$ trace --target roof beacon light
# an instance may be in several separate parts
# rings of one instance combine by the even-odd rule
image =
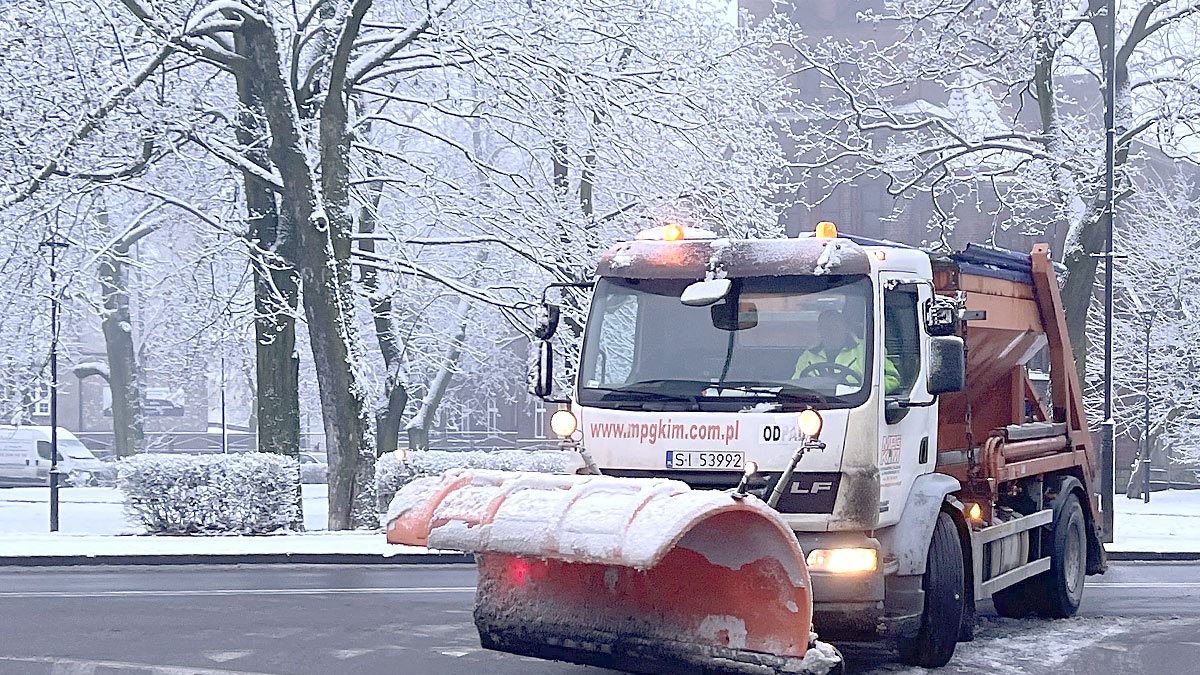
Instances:
[[[672,222],[663,225],[643,230],[637,233],[635,240],[679,241],[688,240],[712,240],[718,238],[716,233],[705,229],[687,226]]]
[[[827,221],[822,221],[817,224],[815,232],[815,237],[825,239],[834,238],[838,237],[837,229],[834,223]]]

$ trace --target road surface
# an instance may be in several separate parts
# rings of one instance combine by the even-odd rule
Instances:
[[[471,623],[474,571],[471,566],[358,567],[350,566],[184,567],[0,568],[0,675],[232,675],[423,674],[601,674],[605,671],[481,651]],[[984,610],[976,642],[960,646],[948,673],[1094,673],[1196,673],[1200,663],[1200,564],[1113,564],[1108,575],[1090,578],[1081,616],[1067,621],[1003,620]],[[877,645],[842,645],[852,673],[924,672],[898,665],[892,652]]]

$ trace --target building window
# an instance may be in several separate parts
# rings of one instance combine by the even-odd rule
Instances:
[[[493,400],[489,400],[487,407],[486,417],[487,419],[486,424],[488,432],[497,432],[499,429],[499,420],[500,416],[499,411]]]
[[[546,417],[546,409],[545,402],[541,400],[537,400],[534,405],[533,418],[533,432],[534,438],[543,439],[547,437],[546,430],[547,426]]]
[[[50,386],[46,383],[39,383],[35,388],[32,395],[34,400],[33,409],[33,414],[40,416],[48,416],[50,413]]]

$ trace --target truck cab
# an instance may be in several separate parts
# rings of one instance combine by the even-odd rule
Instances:
[[[569,408],[554,426],[592,471],[623,477],[670,477],[698,488],[731,490],[747,484],[783,516],[804,549],[812,578],[814,623],[824,636],[853,637],[896,636],[910,646],[909,661],[923,666],[944,664],[958,639],[970,636],[975,597],[1033,584],[1030,579],[1050,573],[1051,556],[1041,540],[1052,537],[1057,511],[1047,494],[1078,485],[1089,571],[1101,568],[1085,451],[1057,473],[1038,472],[1003,482],[980,466],[991,429],[976,429],[971,412],[989,407],[989,400],[964,400],[969,369],[985,393],[1050,343],[1036,309],[1029,329],[1004,334],[1006,351],[968,368],[965,319],[986,317],[986,311],[968,308],[968,293],[946,286],[961,281],[935,254],[898,244],[840,236],[832,224],[822,222],[813,233],[778,240],[730,240],[702,230],[673,225],[652,229],[607,251],[599,264]],[[552,352],[543,343],[536,393],[550,398]],[[1003,415],[979,415],[986,425],[1001,420],[1017,404],[1005,398]],[[1086,441],[1055,427],[1056,431],[1073,447]],[[1026,421],[1025,407],[1009,421],[1021,428]],[[946,398],[952,399],[950,419],[939,419]],[[819,420],[817,432],[806,428],[801,416]],[[546,338],[554,329],[544,323],[539,334]]]

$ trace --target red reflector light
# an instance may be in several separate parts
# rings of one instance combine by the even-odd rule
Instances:
[[[529,580],[531,569],[531,565],[527,560],[520,558],[513,558],[509,563],[506,572],[507,579],[510,585],[517,586],[524,586]]]

